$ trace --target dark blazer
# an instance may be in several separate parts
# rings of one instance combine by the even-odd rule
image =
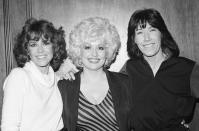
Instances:
[[[112,96],[115,112],[116,117],[120,131],[130,131],[130,125],[128,125],[128,114],[130,109],[129,104],[129,88],[130,88],[128,76],[124,74],[113,72],[111,72],[107,70],[105,70],[107,77],[109,86]],[[80,88],[80,76],[81,72],[76,74],[75,75],[76,79],[73,81],[65,80],[60,80],[58,83],[59,90],[60,90],[63,102],[63,116],[62,114],[64,125],[64,129],[68,131],[77,131],[76,127],[78,115],[78,103]]]

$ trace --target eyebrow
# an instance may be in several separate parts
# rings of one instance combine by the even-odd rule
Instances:
[[[29,40],[29,42],[37,42],[39,40]]]
[[[140,25],[139,27],[141,28],[136,28],[135,31],[136,31],[144,29],[144,27],[143,29]],[[149,24],[148,26],[150,26],[147,28],[151,29],[152,28],[156,28],[154,27]],[[145,26],[145,28],[146,28],[146,27]]]
[[[82,45],[82,46],[87,45],[92,45],[90,43],[86,42],[85,41]]]

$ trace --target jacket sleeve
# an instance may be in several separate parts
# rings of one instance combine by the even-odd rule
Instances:
[[[16,69],[12,70],[8,77],[6,79],[4,83],[3,89],[4,93],[2,110],[1,129],[1,131],[19,131],[20,129],[21,123],[21,119],[24,95],[25,91],[25,87],[27,86],[26,79],[27,78],[25,72],[21,69],[17,68],[19,69]]]
[[[193,68],[190,80],[190,83],[191,91],[194,97],[196,97],[198,100],[199,96],[199,64],[195,64],[194,68]]]
[[[64,126],[64,128],[60,131],[65,131],[69,130],[67,129],[69,125],[68,122],[67,117],[65,116],[67,116],[65,111],[67,110],[67,112],[69,107],[68,106],[67,98],[68,94],[67,96],[68,90],[66,89],[70,88],[68,80],[64,79],[63,80],[59,80],[58,82],[58,86],[62,99],[63,105],[62,118]]]
[[[194,97],[196,97],[197,101],[194,113],[193,119],[190,125],[190,130],[193,131],[199,131],[199,123],[198,125],[199,119],[199,100],[198,102],[199,98],[199,65],[197,64],[196,63],[192,71],[190,82],[191,91]]]

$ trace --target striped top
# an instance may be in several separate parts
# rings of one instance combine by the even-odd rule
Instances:
[[[77,127],[78,131],[119,131],[118,123],[117,122],[115,115],[114,107],[110,90],[109,90],[105,98],[100,104],[94,105],[89,102],[82,93],[81,91],[79,94],[79,99],[78,116]]]

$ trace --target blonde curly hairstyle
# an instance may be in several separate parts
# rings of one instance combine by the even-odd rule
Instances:
[[[84,43],[88,43],[99,40],[104,42],[106,51],[106,58],[107,58],[104,66],[107,68],[113,63],[116,58],[116,57],[121,46],[121,43],[119,35],[117,30],[115,26],[111,24],[110,23],[108,19],[99,17],[92,17],[83,20],[74,27],[69,36],[69,45],[68,50],[67,48],[69,58],[71,59],[76,66],[81,68],[82,67],[81,58],[81,50],[82,46]]]

